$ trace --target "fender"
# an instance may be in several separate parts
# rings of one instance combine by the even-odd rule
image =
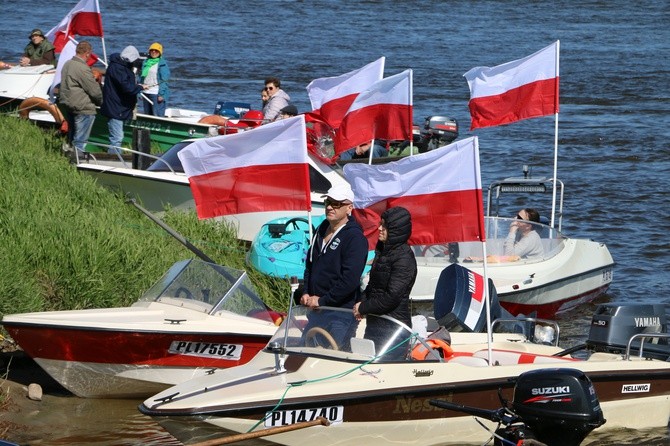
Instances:
[[[46,99],[35,97],[31,97],[22,101],[19,106],[19,116],[24,119],[28,119],[30,110],[38,108],[48,111],[54,119],[56,124],[61,124],[64,122],[64,118],[60,110],[56,105],[51,103]]]

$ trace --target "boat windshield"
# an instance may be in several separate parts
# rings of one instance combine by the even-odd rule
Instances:
[[[142,297],[138,302],[160,302],[166,304],[198,310],[213,315],[225,312],[254,317],[273,322],[272,316],[269,309],[262,301],[248,277],[245,271],[210,263],[197,259],[191,259],[175,263],[166,274],[153,285]]]
[[[320,307],[313,309],[302,306],[292,308],[290,316],[286,318],[268,345],[282,346],[287,352],[311,356],[326,356],[344,360],[363,362],[403,362],[410,361],[412,347],[421,342],[408,326],[388,316],[368,315],[360,322],[355,319],[351,309]],[[434,360],[439,361],[438,351],[434,350],[435,354]],[[427,359],[431,359],[429,354]]]
[[[564,238],[559,231],[545,224],[525,221],[539,238],[540,249],[536,250],[532,255],[519,255],[510,248],[510,242],[506,243],[511,224],[520,221],[513,218],[491,217],[485,217],[486,245],[488,263],[493,265],[498,264],[508,264],[531,263],[546,260],[557,255],[564,247]],[[415,246],[414,251],[419,263],[433,263],[437,262],[452,263],[480,263],[484,260],[481,242],[456,242],[443,244]]]

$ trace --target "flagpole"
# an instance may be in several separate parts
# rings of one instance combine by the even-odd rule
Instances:
[[[104,33],[103,29],[101,27],[102,34],[101,39],[103,51],[103,58],[105,62],[104,65],[107,66],[107,57]],[[102,20],[101,10],[99,4],[99,0],[96,0],[96,8],[98,12],[100,15],[100,20]]]
[[[556,105],[555,122],[554,151],[554,164],[553,179],[552,202],[552,209],[550,225],[553,229],[555,226],[555,221],[557,186],[557,173],[558,151],[558,103]],[[556,50],[556,69],[555,100],[558,102],[559,94],[559,83],[560,79],[559,74],[559,62],[560,44],[560,40],[558,40]]]
[[[485,309],[486,307],[487,337],[488,359],[489,366],[493,366],[492,359],[492,324],[491,317],[489,285],[488,279],[487,256],[486,242],[484,239],[482,242],[483,258],[483,271],[484,289]]]
[[[412,117],[413,109],[413,70],[410,69],[410,76],[408,90],[409,88],[409,94],[410,106],[408,111],[409,115],[410,131],[410,156],[413,155],[413,115]]]

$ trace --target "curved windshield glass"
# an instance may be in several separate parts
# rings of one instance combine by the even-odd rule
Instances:
[[[486,245],[488,263],[492,265],[524,262],[528,263],[545,260],[554,256],[562,250],[564,245],[564,238],[558,230],[547,225],[513,218],[491,217],[485,217]],[[483,262],[483,250],[480,242],[455,242],[442,244],[414,246],[414,251],[418,261],[428,262],[461,263]],[[510,234],[511,225],[519,226],[515,233]]]
[[[418,338],[409,327],[394,319],[386,316],[367,315],[362,321],[357,321],[354,317],[351,309],[320,307],[313,309],[297,305],[292,311],[271,340],[269,345],[284,346],[287,352],[313,356],[325,356],[361,362],[401,362],[412,361],[412,348],[416,346]],[[438,354],[431,360],[440,360]]]

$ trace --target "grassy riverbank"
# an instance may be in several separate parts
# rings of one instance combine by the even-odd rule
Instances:
[[[0,315],[22,312],[124,306],[134,301],[177,260],[193,258],[194,254],[119,196],[99,186],[90,178],[79,174],[61,153],[61,139],[55,134],[40,129],[29,122],[10,117],[0,116],[0,230]],[[228,227],[212,221],[199,221],[194,213],[168,212],[162,219],[218,263],[244,269],[245,251]],[[264,299],[272,308],[283,310],[288,304],[289,288],[287,283],[266,277],[246,267]]]

